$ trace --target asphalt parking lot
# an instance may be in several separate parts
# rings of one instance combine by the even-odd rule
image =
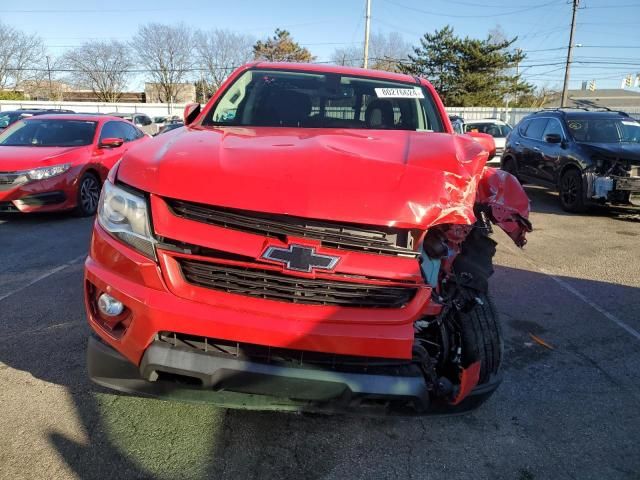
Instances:
[[[504,383],[490,401],[474,413],[458,417],[390,418],[305,416],[262,412],[228,411],[204,405],[179,404],[113,394],[92,385],[86,378],[84,354],[87,334],[81,295],[82,264],[90,237],[91,221],[63,215],[0,217],[0,478],[229,478],[332,479],[358,478],[539,479],[640,479],[640,250],[640,211],[598,209],[592,216],[567,215],[558,208],[556,196],[542,189],[528,188],[534,211],[532,218],[535,230],[523,252],[514,247],[502,232],[495,233],[499,244],[492,292],[502,316],[507,351]],[[531,333],[544,341],[550,348],[533,341]]]

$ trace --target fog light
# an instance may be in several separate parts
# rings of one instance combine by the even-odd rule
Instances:
[[[119,301],[107,294],[103,292],[100,296],[98,300],[98,307],[101,313],[106,316],[113,317],[119,316],[123,312],[124,308],[123,304]]]

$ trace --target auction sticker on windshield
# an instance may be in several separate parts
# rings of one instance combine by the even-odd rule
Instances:
[[[422,89],[418,87],[412,88],[374,88],[377,98],[424,98],[424,95]]]

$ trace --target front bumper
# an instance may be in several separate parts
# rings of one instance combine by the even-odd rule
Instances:
[[[636,194],[640,193],[640,177],[634,176],[636,177],[616,177],[614,181],[614,187],[615,191],[622,191],[629,192],[632,194]]]
[[[0,212],[19,212],[26,213],[55,211],[73,209],[77,204],[77,185],[80,173],[78,167],[73,167],[65,173],[48,179],[14,185],[1,185],[0,190]]]
[[[414,334],[413,325],[430,306],[430,292],[425,290],[417,294],[409,306],[401,309],[356,309],[305,305],[265,300],[204,289],[200,289],[177,295],[168,284],[182,282],[179,272],[166,271],[164,275],[158,264],[114,239],[97,224],[94,229],[89,256],[85,264],[85,302],[89,323],[101,338],[135,364],[140,364],[144,353],[158,332],[167,331],[274,347],[348,355],[403,359],[411,358]],[[91,306],[99,292],[105,292],[122,302],[130,312],[130,323],[124,333],[116,335],[106,329]]]
[[[146,351],[138,368],[115,350],[95,337],[90,337],[88,344],[87,361],[90,378],[99,385],[127,393],[181,401],[212,404],[222,407],[255,410],[271,410],[301,412],[394,414],[407,415],[464,413],[481,404],[499,386],[500,378],[476,387],[460,404],[430,403],[428,387],[422,375],[393,375],[343,372],[325,369],[284,367],[269,364],[230,358],[173,347],[154,341]]]

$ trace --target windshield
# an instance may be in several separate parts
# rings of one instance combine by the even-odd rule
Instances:
[[[345,76],[331,73],[316,73],[258,70],[249,70],[240,76],[226,91],[203,121],[204,125],[291,127],[314,128],[385,129],[432,131],[443,132],[444,128],[430,93],[419,85],[366,78]]]
[[[495,138],[499,138],[506,137],[510,133],[512,129],[509,125],[492,123],[466,123],[465,126],[465,132],[476,132],[488,134]]]
[[[581,118],[576,119],[569,119],[567,124],[573,137],[577,142],[594,143],[640,143],[640,123],[632,119],[608,118]]]
[[[32,119],[18,121],[12,128],[4,131],[0,136],[0,146],[26,146],[49,147],[64,147],[90,145],[93,141],[94,135],[96,128],[96,122],[91,121],[39,119]]]

